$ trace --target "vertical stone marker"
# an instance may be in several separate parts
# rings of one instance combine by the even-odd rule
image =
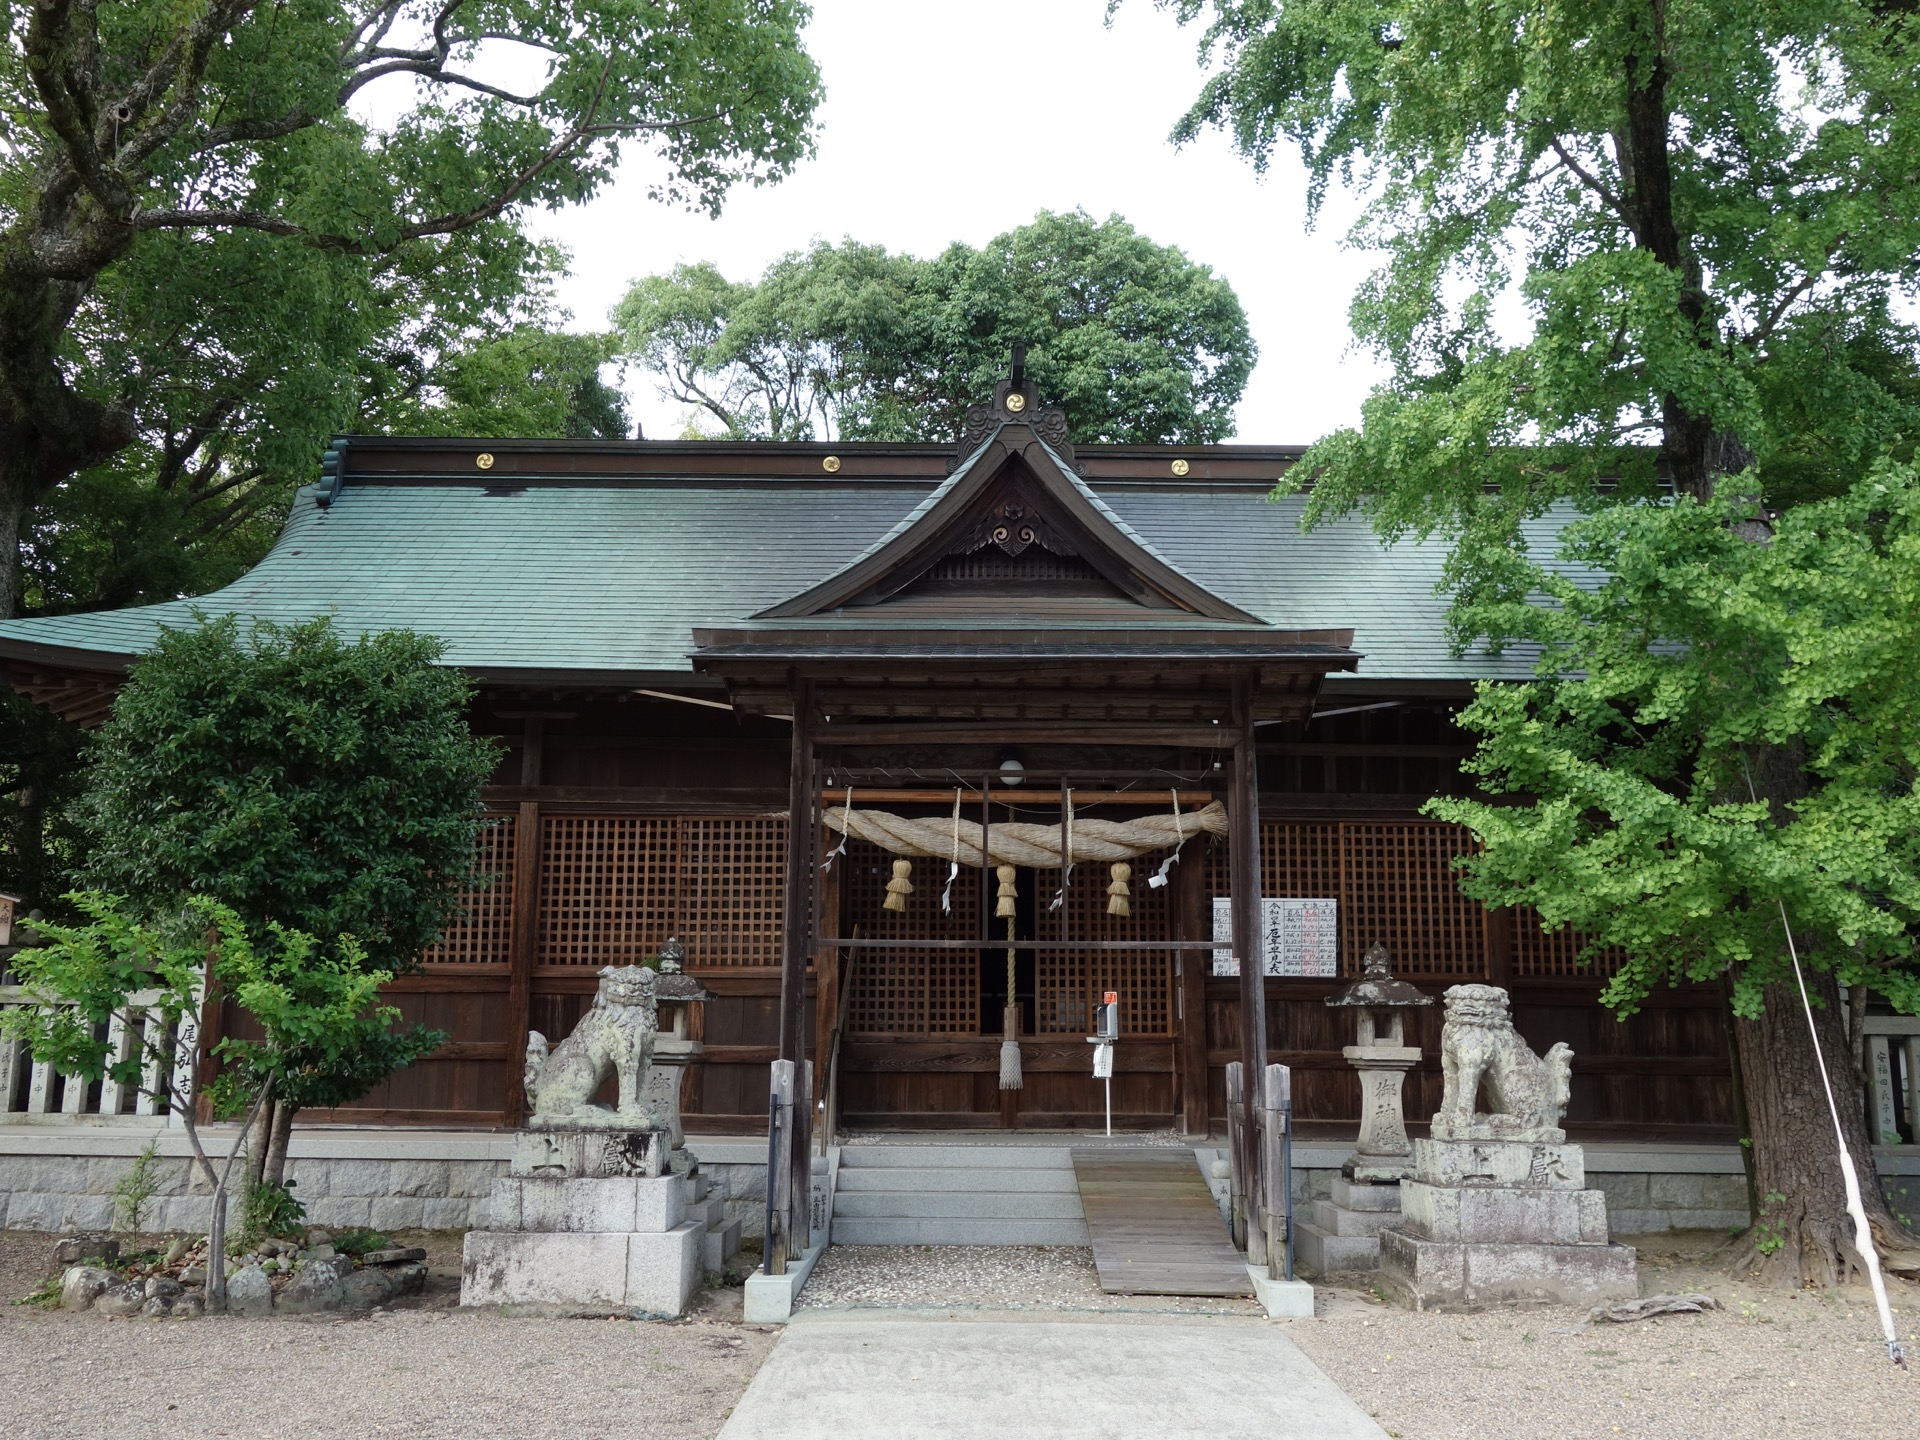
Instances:
[[[1568,1104],[1572,1051],[1556,1044],[1543,1059],[1533,1054],[1511,1025],[1508,992],[1488,985],[1460,985],[1447,990],[1441,1054],[1445,1085],[1441,1110],[1433,1119],[1430,1139],[1412,1142],[1412,1175],[1402,1183],[1401,1223],[1381,1233],[1380,1277],[1391,1294],[1416,1309],[1467,1309],[1517,1302],[1591,1303],[1637,1295],[1636,1261],[1632,1248],[1609,1243],[1604,1193],[1584,1188],[1584,1151],[1567,1141],[1559,1122]],[[1483,1089],[1491,1109],[1477,1109]]]
[[[495,1181],[489,1200],[489,1229],[468,1232],[463,1250],[462,1305],[549,1304],[677,1316],[684,1311],[702,1272],[702,1225],[686,1217],[689,1203],[703,1200],[697,1168],[683,1150],[674,1151],[671,1117],[656,1115],[645,1100],[657,1029],[654,973],[642,966],[602,969],[596,1000],[570,1036],[549,1054],[540,1036],[529,1046],[528,1083],[534,1113],[517,1139],[509,1174]],[[592,1100],[609,1076],[616,1080],[618,1103],[611,1109]]]

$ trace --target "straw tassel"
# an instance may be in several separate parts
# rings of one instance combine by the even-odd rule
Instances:
[[[906,896],[914,892],[910,878],[912,866],[909,860],[897,859],[892,862],[893,878],[887,883],[887,894],[882,908],[897,912],[903,912],[907,909]]]
[[[995,869],[999,887],[995,914],[996,918],[1013,919],[1017,914],[1016,868],[1011,865],[1002,865]]]
[[[1008,948],[1006,952],[1006,1004],[1003,1010],[1003,1041],[1000,1051],[1000,1070],[999,1089],[1004,1090],[1020,1090],[1023,1086],[1020,1049],[1017,1038],[1022,1028],[1022,1011],[1017,999],[1016,940],[1016,919],[1010,912],[1006,917]],[[1004,895],[1010,894],[1012,867],[1001,867],[1000,873]]]
[[[1111,883],[1108,888],[1109,899],[1107,914],[1125,917],[1130,915],[1129,883],[1132,873],[1131,866],[1124,862],[1116,862],[1110,866]]]

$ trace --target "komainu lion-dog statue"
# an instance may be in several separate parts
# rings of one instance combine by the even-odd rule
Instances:
[[[1431,1133],[1434,1139],[1564,1143],[1565,1135],[1559,1124],[1570,1099],[1571,1048],[1562,1042],[1554,1045],[1543,1058],[1536,1056],[1512,1027],[1508,992],[1492,985],[1456,985],[1445,992],[1446,1019],[1440,1036],[1444,1086],[1441,1110],[1433,1118]],[[1477,1113],[1478,1100],[1484,1086],[1491,1113]]]
[[[529,1032],[525,1078],[533,1122],[603,1125],[621,1122],[637,1128],[651,1128],[653,1116],[641,1100],[658,1032],[654,973],[650,968],[633,966],[602,968],[595,1000],[569,1036],[549,1053],[546,1040],[539,1032]],[[617,1077],[617,1106],[611,1111],[593,1100],[611,1070]]]

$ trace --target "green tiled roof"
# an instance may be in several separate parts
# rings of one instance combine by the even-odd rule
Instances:
[[[238,583],[199,599],[107,612],[0,622],[0,654],[45,654],[39,646],[131,656],[150,648],[161,626],[191,625],[193,609],[289,622],[329,614],[346,633],[405,627],[441,637],[449,662],[471,670],[663,676],[688,672],[693,626],[734,625],[831,575],[882,538],[925,501],[935,485],[811,480],[743,486],[686,478],[598,486],[543,484],[504,494],[467,484],[347,485],[327,510],[303,490],[273,551]],[[1450,680],[1526,674],[1526,653],[1448,655],[1442,601],[1434,592],[1446,550],[1437,542],[1381,546],[1361,520],[1344,521],[1306,535],[1298,527],[1301,499],[1271,504],[1253,487],[1159,487],[1092,483],[1096,498],[1157,554],[1221,597],[1282,628],[1353,628],[1362,679]]]

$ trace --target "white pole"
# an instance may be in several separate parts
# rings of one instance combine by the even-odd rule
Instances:
[[[1111,1079],[1110,1074],[1104,1082],[1106,1109],[1106,1137],[1111,1139]]]

